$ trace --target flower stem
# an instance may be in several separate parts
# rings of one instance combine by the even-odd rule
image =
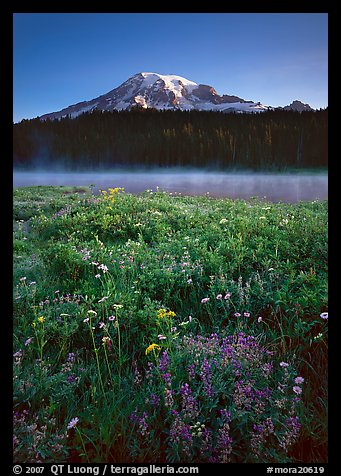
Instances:
[[[98,373],[102,390],[105,400],[107,401],[106,398],[104,386],[102,377],[98,355],[98,350],[95,343],[94,334],[93,332],[91,318],[90,319],[90,330],[93,344],[96,360],[98,371]]]
[[[77,426],[76,425],[76,429],[79,436],[80,437],[83,449],[85,455],[88,463],[90,463],[90,462],[87,451],[86,450],[83,438],[81,433]]]

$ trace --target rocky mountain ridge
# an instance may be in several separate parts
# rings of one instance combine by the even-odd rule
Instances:
[[[157,73],[141,72],[133,76],[117,87],[107,93],[89,101],[85,101],[66,107],[59,111],[41,115],[40,120],[53,119],[60,119],[67,116],[74,118],[85,112],[90,112],[96,110],[106,111],[121,110],[129,110],[134,107],[153,108],[160,110],[197,110],[245,113],[261,112],[276,108],[232,95],[225,94],[219,95],[213,87],[209,85],[200,84],[177,75],[162,75]],[[295,99],[290,105],[280,108],[300,111],[313,110],[310,106]]]

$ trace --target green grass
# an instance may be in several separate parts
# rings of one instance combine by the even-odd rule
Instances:
[[[93,196],[89,189],[79,190],[68,187],[31,187],[14,190],[14,447],[15,461],[168,462],[207,461],[256,462],[327,462],[327,319],[321,319],[320,314],[327,311],[327,201],[274,204],[254,199],[249,201],[173,195],[160,191],[131,195],[114,188],[102,197]],[[194,415],[186,413],[184,391],[187,382],[198,410]],[[161,371],[165,351],[168,361],[167,368],[173,382],[170,388]],[[238,333],[255,340],[254,348],[236,341]],[[292,391],[297,376],[304,378],[301,396]],[[229,359],[224,357],[226,339],[233,339]],[[297,417],[300,424],[299,433],[288,419]],[[198,420],[206,428],[203,436],[195,426]],[[174,402],[173,407],[167,406],[169,389]],[[214,345],[208,338],[214,333],[218,337]],[[207,400],[210,384],[215,397]],[[177,443],[176,431],[187,444]],[[289,363],[287,371],[278,364],[283,361]],[[205,340],[199,345],[194,343],[199,335]],[[153,343],[157,344],[150,352],[145,350]],[[219,456],[213,448],[220,448]]]

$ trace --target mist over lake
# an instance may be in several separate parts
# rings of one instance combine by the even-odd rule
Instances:
[[[319,199],[323,200],[328,198],[328,172],[273,173],[261,172],[223,172],[199,170],[183,170],[175,168],[165,170],[155,169],[134,171],[121,169],[112,171],[90,172],[45,171],[41,170],[31,171],[13,171],[13,188],[44,185],[91,186],[94,193],[99,193],[99,189],[106,189],[110,187],[123,187],[126,192],[135,194],[148,190],[156,191],[158,188],[167,192],[191,195],[199,195],[208,194],[213,197],[226,197],[234,199],[247,199],[251,197],[263,198],[270,201],[292,203]]]

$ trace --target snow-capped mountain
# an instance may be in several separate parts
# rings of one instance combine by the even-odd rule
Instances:
[[[273,107],[263,105],[259,102],[248,101],[236,96],[224,95],[220,96],[212,86],[197,83],[176,75],[163,75],[156,73],[142,72],[133,76],[116,88],[92,100],[82,102],[66,107],[60,111],[46,114],[39,119],[59,119],[69,115],[72,119],[85,112],[97,110],[106,111],[130,109],[135,106],[139,106],[143,108],[154,108],[160,110],[166,109],[175,110],[211,110],[227,112],[261,112]]]

